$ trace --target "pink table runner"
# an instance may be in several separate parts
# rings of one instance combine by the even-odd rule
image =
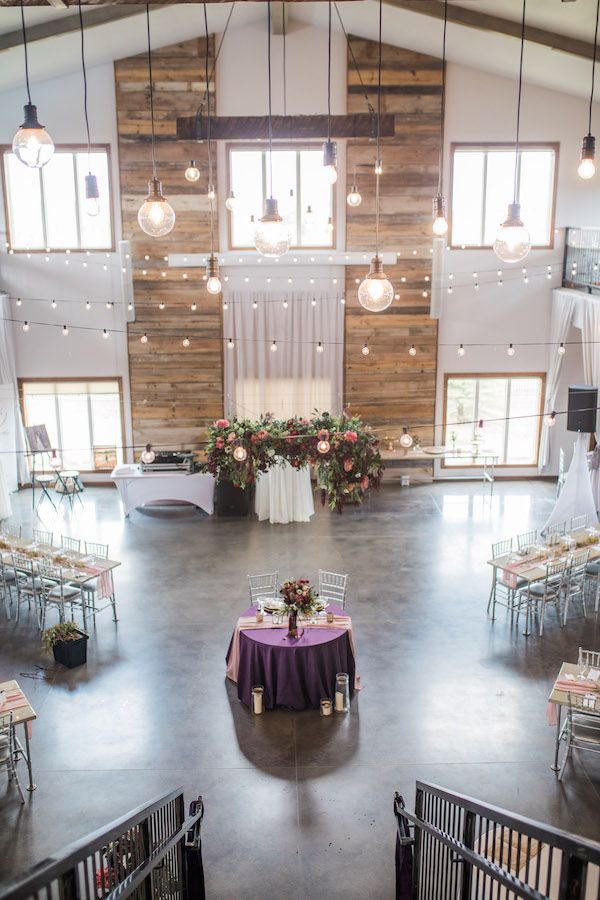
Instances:
[[[29,705],[29,702],[21,690],[13,690],[3,694],[0,698],[0,718],[4,714]],[[26,723],[28,736],[31,740],[32,732],[32,721]]]
[[[554,684],[553,691],[557,690],[566,693],[584,695],[590,693],[597,693],[599,689],[598,681],[588,680],[578,680],[562,679],[558,678]],[[548,724],[556,727],[558,720],[558,704],[549,700],[547,711],[547,716]]]

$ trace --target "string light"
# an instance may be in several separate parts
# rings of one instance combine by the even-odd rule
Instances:
[[[465,354],[465,349],[462,343],[461,343],[457,351],[458,355],[462,358]]]
[[[556,423],[556,412],[553,411],[546,417],[545,422],[548,427],[553,427]]]
[[[22,329],[24,332],[28,332],[30,329],[30,327],[27,321],[24,321],[23,326],[22,324]]]
[[[233,338],[229,338],[227,346],[228,350],[233,350],[235,345],[232,339]]]
[[[289,304],[288,303],[287,299],[284,299],[282,304],[284,309],[287,309]]]
[[[190,346],[190,342],[189,337],[187,337],[187,336],[183,339],[182,344],[184,348],[188,348]]]
[[[106,304],[106,308],[108,309],[112,309],[114,307],[114,303],[112,301],[108,301]]]
[[[196,183],[200,178],[200,171],[196,165],[194,160],[190,160],[189,166],[185,169],[184,176],[187,181],[191,183]]]
[[[277,342],[274,340],[273,340],[270,347],[271,352],[277,352],[278,347],[277,346]]]
[[[512,343],[510,343],[507,349],[507,355],[510,357],[514,357],[516,352],[516,351]]]
[[[317,345],[316,350],[319,353],[323,353],[323,345],[321,341],[319,341]]]
[[[415,345],[413,344],[408,351],[410,356],[415,357],[417,353],[417,351]]]
[[[191,305],[191,311],[195,312],[197,309],[197,303],[195,302],[194,301]],[[224,303],[223,308],[225,308],[225,304]]]
[[[22,305],[22,301],[21,298],[17,298],[16,303],[17,306],[21,306]]]
[[[247,450],[241,445],[237,445],[233,451],[233,455],[234,459],[238,462],[244,462],[247,458]]]
[[[255,311],[258,307],[258,304],[255,299],[252,304],[252,307]]]
[[[56,309],[57,305],[56,300],[53,299],[51,302],[51,305],[52,309]]]
[[[317,449],[319,453],[323,455],[329,452],[330,448],[330,442],[324,439],[318,441],[317,445]]]
[[[108,340],[109,336],[109,332],[105,329],[103,329],[103,333],[102,336],[104,340]]]
[[[566,353],[566,349],[563,342],[561,342],[557,352],[558,352],[559,355],[563,355]]]
[[[63,325],[62,331],[62,335],[64,336],[68,336],[69,332],[69,330],[67,326],[65,325]]]
[[[362,355],[367,356],[370,354],[370,349],[367,342],[366,341],[364,345],[362,348]]]
[[[162,301],[158,303],[159,310],[164,310],[166,305],[164,301]]]
[[[409,449],[413,444],[413,437],[409,432],[407,427],[403,427],[403,432],[399,440],[400,445],[405,449]]]

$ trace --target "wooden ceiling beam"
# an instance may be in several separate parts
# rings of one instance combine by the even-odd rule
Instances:
[[[324,115],[299,115],[295,116],[272,116],[272,135],[274,139],[283,140],[326,139],[328,132],[328,117]],[[211,117],[211,138],[215,140],[266,140],[268,136],[268,116],[241,117]],[[331,137],[335,139],[348,138],[374,138],[376,134],[376,118],[368,113],[331,117]],[[205,140],[207,127],[206,117],[179,117],[177,121],[176,140]],[[380,132],[382,137],[393,137],[395,133],[395,118],[393,114],[383,114],[381,118]]]
[[[78,13],[59,17],[36,25],[27,26],[27,38],[28,44],[37,41],[60,36],[79,31],[80,26]],[[84,26],[86,30],[90,27],[105,24],[138,14],[143,10],[134,6],[96,6],[86,11],[84,18]],[[0,52],[22,45],[23,41],[22,31],[20,29],[0,35]],[[156,5],[152,4],[151,9],[155,9]],[[0,0],[0,10],[2,8]]]

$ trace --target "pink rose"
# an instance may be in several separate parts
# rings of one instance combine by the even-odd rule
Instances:
[[[353,461],[349,458],[345,458],[343,462],[343,467],[345,472],[349,472],[352,471],[353,467]]]
[[[325,429],[321,429],[317,434],[318,439],[321,440],[328,440],[329,438],[329,431]]]
[[[364,492],[369,486],[369,477],[366,475],[362,478],[361,483],[361,487]]]
[[[221,428],[225,428],[229,427],[230,423],[227,419],[218,419],[215,424],[215,427]]]
[[[305,418],[301,418],[299,421],[300,425],[304,426],[308,426],[310,424],[309,420]]]
[[[348,442],[355,443],[356,443],[357,439],[357,433],[353,431],[347,431],[344,435],[344,440]]]
[[[234,433],[233,431],[228,433],[227,440],[230,444],[231,443],[235,442],[237,440],[237,436],[235,432]]]
[[[217,449],[222,449],[224,446],[225,442],[223,438],[224,437],[218,437],[215,442],[215,445]]]

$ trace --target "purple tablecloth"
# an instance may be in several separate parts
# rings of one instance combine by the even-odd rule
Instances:
[[[259,684],[264,686],[264,696],[263,701],[265,708],[284,707],[294,710],[319,707],[320,699],[327,697],[333,698],[336,673],[343,672],[348,674],[352,694],[355,678],[355,662],[347,630],[338,628],[314,628],[306,627],[303,636],[296,640],[286,639],[287,628],[279,628],[241,631],[239,637],[239,664],[237,686],[239,699],[247,705],[251,705],[251,688]],[[243,616],[253,615],[255,610],[251,608],[243,612]],[[330,607],[337,614],[344,614],[341,609]]]

